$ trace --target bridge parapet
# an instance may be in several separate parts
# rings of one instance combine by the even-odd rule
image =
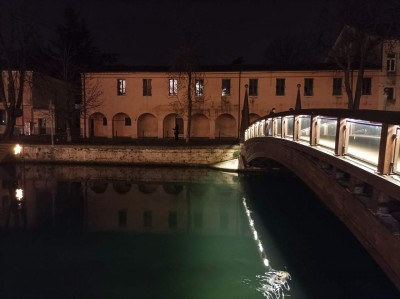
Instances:
[[[399,152],[400,112],[357,111],[353,113],[347,110],[300,110],[269,115],[252,123],[245,132],[245,142],[241,153],[244,167],[259,166],[262,159],[274,160],[291,170],[313,189],[322,201],[343,221],[366,248],[400,290],[400,169]]]
[[[378,173],[385,175],[400,174],[399,150],[400,146],[400,112],[363,110],[355,111],[336,109],[312,109],[284,112],[266,116],[252,123],[245,132],[245,141],[257,137],[274,137],[299,142],[304,142],[311,146],[317,146],[332,152],[337,156],[346,156],[367,164],[375,168]]]

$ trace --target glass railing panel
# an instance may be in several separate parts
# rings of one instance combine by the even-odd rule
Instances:
[[[282,119],[281,117],[277,117],[276,119],[275,117],[276,127],[277,127],[276,136],[282,137],[282,133],[281,135],[282,129]]]
[[[259,137],[265,136],[264,133],[265,120],[263,120],[259,122],[258,125],[258,133]]]
[[[337,127],[337,119],[333,118],[331,118],[319,117],[318,121],[319,131],[319,138],[318,145],[320,145],[334,150],[335,148],[336,133]]]
[[[286,128],[286,138],[293,139],[294,129],[294,117],[292,116],[287,116],[286,118],[285,116]]]
[[[355,158],[365,161],[374,165],[378,165],[379,151],[381,132],[381,124],[368,122],[348,120],[347,125],[349,128],[349,136],[348,149],[347,154]]]
[[[268,119],[265,121],[264,128],[264,135],[266,136],[270,136],[274,135],[272,133],[272,119]]]
[[[310,132],[311,116],[300,116],[299,118],[299,122],[300,130],[299,139],[306,141],[309,141],[310,139]]]

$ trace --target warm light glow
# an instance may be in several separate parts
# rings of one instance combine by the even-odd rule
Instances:
[[[16,189],[16,193],[15,195],[17,199],[18,200],[20,200],[18,201],[22,200],[23,196],[23,190],[19,188],[20,189]]]
[[[14,148],[14,153],[15,155],[19,155],[22,151],[22,145],[21,147],[18,143]]]

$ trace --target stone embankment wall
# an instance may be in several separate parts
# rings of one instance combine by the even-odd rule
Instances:
[[[137,164],[150,165],[154,164],[161,165],[209,165],[233,159],[240,149],[238,145],[232,146],[186,146],[173,147],[153,146],[149,147],[141,146],[98,146],[58,145],[54,146],[48,145],[23,145],[23,149],[19,159],[29,162],[44,162],[48,163],[52,162],[61,163],[84,163],[107,164]]]

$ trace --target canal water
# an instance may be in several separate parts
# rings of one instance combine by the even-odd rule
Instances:
[[[400,297],[399,293],[351,233],[320,202],[318,198],[297,178],[290,174],[258,174],[242,176],[206,169],[73,166],[26,165],[1,166],[0,241],[0,298],[190,298],[241,298],[294,298],[298,299],[329,298],[391,299]]]

